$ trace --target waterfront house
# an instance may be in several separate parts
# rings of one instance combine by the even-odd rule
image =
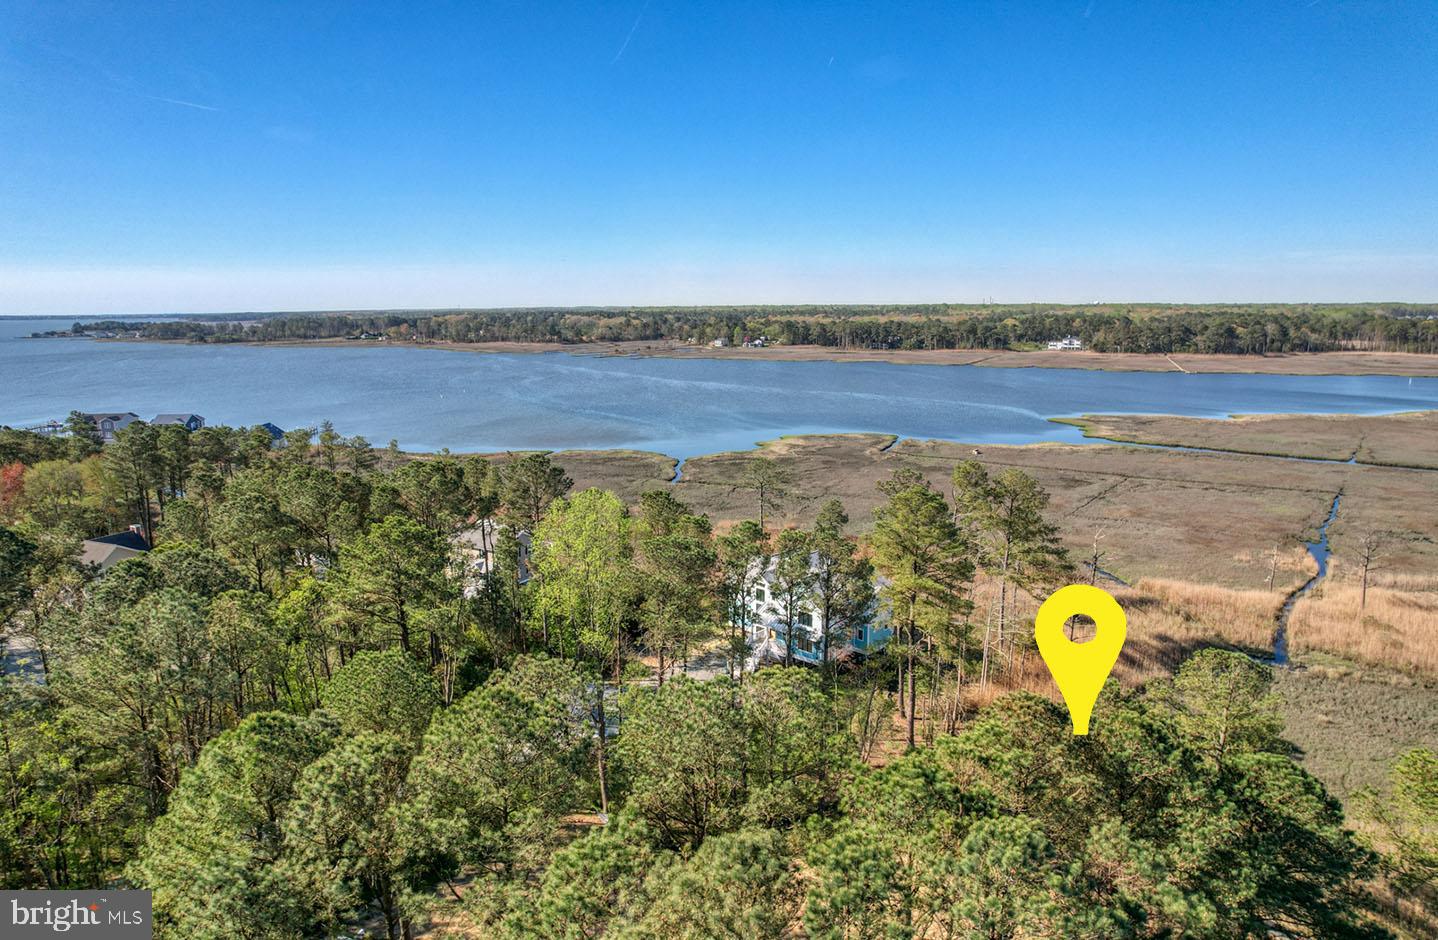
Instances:
[[[1080,350],[1084,349],[1084,345],[1081,339],[1075,336],[1069,335],[1059,340],[1049,341],[1046,347],[1051,350]]]
[[[784,662],[786,653],[789,612],[777,575],[778,558],[773,556],[751,566],[747,582],[750,586],[745,601],[746,640],[752,651],[745,667],[750,670],[765,662]],[[879,602],[877,596],[864,616],[856,623],[849,625],[842,639],[831,635],[830,659],[839,660],[876,651],[884,646],[892,636],[886,607]],[[793,618],[794,628],[793,656],[796,662],[820,664],[824,655],[821,614],[817,599],[811,592],[797,599]],[[820,557],[815,553],[810,558],[811,571],[820,571]]]
[[[116,432],[140,420],[139,415],[132,412],[108,412],[106,413],[82,413],[83,417],[93,425],[102,442],[110,442],[114,440]]]
[[[263,430],[271,437],[271,447],[280,446],[283,441],[285,432],[282,429],[270,422],[266,422],[256,426],[258,429]]]
[[[193,432],[204,427],[204,418],[196,414],[158,414],[151,423],[157,426],[172,425],[182,426],[187,430]]]
[[[501,533],[508,527],[491,519],[483,519],[475,525],[460,532],[454,539],[455,546],[464,562],[464,591],[466,596],[475,597],[498,563],[498,547]],[[527,584],[531,578],[530,559],[532,540],[529,531],[521,529],[515,534],[519,546],[518,570],[516,580],[519,585]]]
[[[128,530],[83,541],[79,558],[83,566],[91,566],[99,573],[103,573],[118,563],[149,551],[150,547],[139,525],[131,525]]]

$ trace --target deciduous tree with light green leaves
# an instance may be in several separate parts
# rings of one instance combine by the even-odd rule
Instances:
[[[630,519],[624,505],[612,494],[596,488],[555,500],[534,532],[532,562],[537,581],[532,617],[541,618],[541,629],[553,648],[566,656],[608,665],[622,654],[622,626],[632,610],[636,588],[631,558]]]

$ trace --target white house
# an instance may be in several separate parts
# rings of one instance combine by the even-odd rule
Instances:
[[[777,574],[778,558],[774,556],[752,564],[745,582],[749,585],[744,602],[743,624],[738,610],[734,611],[734,620],[746,629],[745,639],[752,650],[744,668],[751,671],[763,662],[781,662],[785,660],[789,617],[789,609]],[[812,590],[795,600],[793,654],[796,661],[817,664],[823,659],[822,621],[818,601]],[[843,658],[854,653],[866,653],[882,647],[893,634],[887,624],[887,612],[875,598],[875,602],[842,642],[830,650],[831,659]],[[820,571],[819,555],[815,553],[810,555],[810,568],[815,574]]]
[[[461,532],[455,537],[455,545],[465,562],[464,589],[466,596],[475,597],[498,562],[497,553],[500,534],[506,527],[502,524],[485,518],[476,525]],[[529,565],[532,540],[528,530],[520,530],[515,534],[519,545],[518,573],[517,584],[527,584],[531,577]]]
[[[1084,344],[1078,337],[1070,335],[1059,340],[1049,341],[1047,345],[1048,349],[1053,350],[1080,350],[1084,349]]]

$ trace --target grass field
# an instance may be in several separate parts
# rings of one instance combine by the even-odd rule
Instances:
[[[1051,517],[1060,525],[1064,540],[1079,557],[1087,557],[1098,534],[1103,567],[1131,583],[1142,577],[1172,578],[1242,589],[1267,588],[1277,552],[1276,588],[1295,588],[1311,573],[1302,541],[1314,538],[1337,492],[1345,493],[1339,519],[1329,533],[1339,557],[1351,556],[1360,533],[1377,527],[1395,533],[1387,561],[1392,571],[1419,574],[1438,571],[1438,514],[1421,510],[1438,499],[1438,475],[1384,468],[1291,461],[1245,455],[1186,453],[1112,445],[974,446],[935,441],[904,440],[890,446],[891,437],[878,435],[834,435],[780,439],[759,448],[794,474],[796,495],[781,511],[781,523],[808,524],[824,498],[842,498],[858,532],[866,530],[881,498],[874,485],[900,466],[915,467],[946,492],[953,466],[962,459],[976,458],[993,472],[1017,466],[1034,475],[1052,495]],[[689,459],[675,492],[719,521],[756,516],[753,494],[740,486],[746,452]]]
[[[1377,575],[1368,589],[1366,603],[1360,611],[1361,590],[1355,573],[1339,568],[1295,605],[1289,625],[1290,650],[1300,656],[1312,652],[1327,652],[1371,663],[1379,663],[1419,674],[1438,676],[1438,575],[1425,581],[1415,577],[1397,579]]]
[[[1105,353],[1085,351],[940,349],[936,350],[856,349],[806,345],[772,346],[757,348],[692,345],[671,340],[644,340],[566,344],[504,341],[469,343],[442,341],[418,341],[325,339],[277,341],[252,345],[404,346],[474,352],[520,354],[561,352],[576,355],[772,360],[777,361],[873,361],[925,365],[973,365],[1003,368],[1058,368],[1110,371],[1289,374],[1294,375],[1363,375],[1438,376],[1438,355],[1414,353],[1342,352],[1294,353],[1262,356],[1185,354]],[[186,342],[182,340],[139,340],[115,339],[100,342]]]
[[[631,451],[566,451],[553,455],[581,488],[601,485],[633,503],[645,489],[668,486],[719,525],[758,516],[754,494],[741,485],[746,461],[756,453],[772,458],[793,475],[793,492],[774,520],[775,525],[809,525],[823,501],[834,496],[845,502],[856,534],[867,530],[881,497],[874,485],[905,465],[918,470],[947,493],[953,467],[961,460],[976,459],[994,472],[1016,466],[1034,475],[1053,497],[1050,513],[1076,557],[1087,558],[1098,535],[1103,568],[1132,583],[1143,577],[1172,579],[1244,590],[1293,589],[1313,571],[1302,542],[1315,538],[1336,493],[1343,493],[1339,514],[1328,535],[1338,566],[1353,565],[1363,535],[1383,532],[1382,570],[1389,576],[1428,576],[1438,568],[1438,472],[1290,460],[1246,454],[1186,452],[1115,445],[976,446],[943,441],[895,440],[892,435],[852,434],[780,438],[751,451],[714,454],[687,460],[679,483],[672,484],[675,460],[659,454]],[[1238,422],[1210,421],[1211,425],[1234,430]],[[1362,423],[1351,426],[1354,435],[1364,434]]]
[[[1335,375],[1385,374],[1415,376],[1438,376],[1438,355],[1354,352],[1300,353],[1264,356],[1176,354],[1102,353],[1085,351],[937,350],[877,350],[806,346],[776,346],[761,348],[690,346],[674,343],[640,341],[632,344],[609,344],[608,354],[704,358],[733,358],[799,361],[882,361],[902,364],[961,365],[1006,368],[1060,368],[1113,371]]]
[[[1438,468],[1438,410],[1376,416],[1336,415],[1239,415],[1227,421],[1162,415],[1088,415],[1075,419],[1055,419],[1081,427],[1087,437],[1118,441],[1219,449],[1237,452],[1335,460],[1406,467]]]
[[[1297,760],[1337,795],[1346,800],[1361,788],[1381,785],[1393,761],[1404,752],[1418,746],[1438,747],[1438,688],[1431,683],[1382,670],[1360,668],[1333,657],[1312,656],[1308,668],[1275,670],[1276,686],[1281,695],[1286,726],[1285,737],[1298,748]]]

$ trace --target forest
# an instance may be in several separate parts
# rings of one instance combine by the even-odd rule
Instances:
[[[254,315],[247,319],[188,318],[164,321],[107,321],[74,328],[131,332],[146,338],[207,342],[286,341],[367,337],[420,342],[530,342],[562,344],[654,340],[706,343],[721,339],[735,344],[761,337],[774,344],[869,349],[1029,349],[1072,334],[1096,351],[1135,353],[1263,354],[1347,350],[1438,353],[1438,307],[1406,304],[1329,305],[1169,305],[1109,304],[1074,306],[1030,305],[868,305],[636,308],[588,308]]]
[[[772,525],[793,482],[769,459],[752,457],[743,474],[754,520],[718,527],[661,486],[629,505],[603,489],[580,489],[544,454],[410,456],[322,426],[273,439],[263,429],[130,425],[103,447],[78,415],[64,437],[0,429],[0,627],[9,650],[34,654],[0,682],[0,888],[132,886],[153,890],[157,936],[178,938],[437,937],[693,938],[1390,937],[1373,886],[1438,905],[1438,755],[1420,747],[1393,765],[1388,788],[1364,803],[1369,835],[1357,835],[1338,800],[1291,759],[1269,666],[1221,647],[1196,651],[1171,676],[1102,691],[1090,736],[1074,737],[1061,704],[1011,681],[1033,652],[1032,626],[1014,615],[1014,597],[1039,597],[1086,574],[1058,542],[1045,491],[1024,471],[958,463],[947,494],[903,468],[884,481],[868,535],[846,536],[846,507],[830,500],[809,529]],[[779,661],[748,671],[756,578],[768,570],[772,592],[807,597],[817,614],[818,666],[795,663],[796,621],[783,623]],[[136,525],[152,549],[102,571],[78,562],[82,540]],[[880,608],[894,634],[883,648],[855,655],[845,640]],[[687,675],[701,650],[718,657],[717,675]],[[973,591],[980,577],[1000,586],[983,605]]]

